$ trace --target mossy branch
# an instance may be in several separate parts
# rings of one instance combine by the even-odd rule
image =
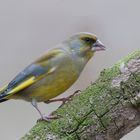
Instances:
[[[118,140],[126,134],[132,130],[140,124],[140,49],[117,63],[113,67],[106,69],[102,71],[98,80],[87,88],[87,89],[79,94],[75,95],[73,99],[57,110],[53,114],[61,115],[60,119],[54,120],[49,123],[43,121],[39,122],[31,129],[29,133],[24,136],[21,140]]]

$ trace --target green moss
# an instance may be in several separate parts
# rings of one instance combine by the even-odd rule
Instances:
[[[138,50],[130,54],[118,62],[118,64],[121,64],[123,61],[126,65],[127,62],[133,58],[134,58],[140,55],[140,49],[138,49]]]
[[[114,65],[113,67],[106,69],[105,69],[102,71],[100,76],[98,80],[100,81],[105,80],[105,81],[113,78],[117,76],[120,72],[120,66],[123,62],[124,64],[128,63],[129,59],[130,61],[131,59],[136,57],[140,55],[140,49],[138,49],[138,50],[130,54],[121,60],[119,61],[115,64]]]

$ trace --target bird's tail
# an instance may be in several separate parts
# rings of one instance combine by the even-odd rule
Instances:
[[[6,94],[7,96],[6,92],[8,85],[3,86],[5,87],[0,88],[0,103],[4,102],[10,99],[6,98],[7,97]]]
[[[6,101],[10,99],[1,99],[0,102],[1,103]]]

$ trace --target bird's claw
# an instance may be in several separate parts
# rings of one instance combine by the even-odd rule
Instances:
[[[44,115],[39,119],[38,118],[37,122],[42,121],[51,122],[51,120],[59,119],[60,117],[60,115],[53,116],[53,115],[48,116]]]
[[[78,90],[76,91],[71,95],[67,97],[56,99],[45,101],[45,103],[49,104],[50,103],[60,101],[62,101],[62,104],[58,107],[61,107],[67,102],[71,100],[74,95],[75,97],[75,93],[76,95],[77,93],[82,91]]]

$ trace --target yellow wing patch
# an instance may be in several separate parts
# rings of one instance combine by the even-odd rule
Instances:
[[[58,68],[56,67],[52,67],[48,72],[47,74],[52,74],[50,73],[56,72],[54,71]]]
[[[35,77],[32,77],[22,83],[20,84],[9,92],[7,95],[13,95],[13,94],[18,92],[31,85],[35,82]]]

